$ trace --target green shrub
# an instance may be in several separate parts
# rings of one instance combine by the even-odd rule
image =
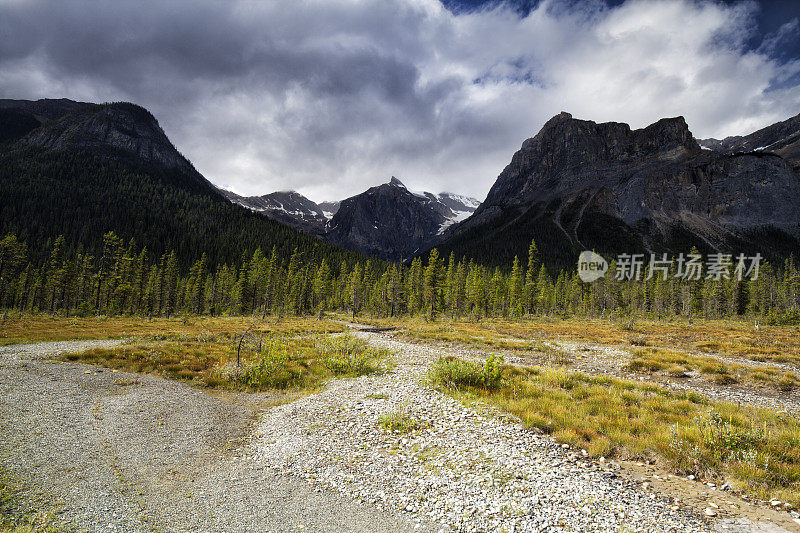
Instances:
[[[499,387],[502,382],[504,357],[492,355],[485,361],[484,366],[476,362],[466,361],[452,357],[441,358],[435,362],[430,371],[429,378],[433,383],[453,388],[463,387],[464,386],[491,389]]]
[[[387,350],[381,350],[370,347],[366,341],[349,335],[342,335],[337,337],[325,338],[318,341],[315,346],[316,351],[321,357],[323,365],[336,375],[359,376],[377,372],[385,368],[385,361],[389,353]]]
[[[422,426],[421,422],[402,411],[394,411],[383,415],[379,418],[379,426],[388,431],[403,433],[407,433],[421,428]]]
[[[234,368],[229,379],[251,389],[260,390],[268,388],[282,389],[301,385],[305,375],[304,368],[296,361],[290,359],[287,347],[269,343],[254,361],[243,365],[239,368]]]
[[[765,442],[764,431],[760,428],[744,422],[721,416],[718,412],[712,409],[707,415],[695,417],[693,425],[686,427],[675,426],[672,431],[672,437],[668,446],[668,457],[680,472],[713,477],[722,470],[724,464],[733,462],[748,464],[755,468],[759,455],[759,449]]]

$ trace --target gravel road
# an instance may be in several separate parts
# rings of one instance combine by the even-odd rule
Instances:
[[[29,486],[25,499],[48,502],[59,521],[81,531],[300,531],[410,531],[416,525],[407,517],[356,502],[338,492],[326,490],[277,472],[244,453],[257,411],[286,398],[275,395],[210,395],[182,383],[77,364],[51,361],[55,354],[114,344],[119,341],[87,341],[8,346],[0,348],[0,464],[5,472]]]
[[[448,351],[399,342],[382,335],[360,333],[373,344],[396,351],[397,365],[391,373],[332,382],[323,392],[268,410],[256,430],[254,457],[265,458],[275,471],[295,476],[387,509],[402,509],[412,518],[435,520],[447,531],[708,531],[708,524],[692,513],[673,508],[673,503],[655,495],[617,474],[613,466],[592,463],[574,450],[569,450],[495,413],[467,407],[421,383],[430,362]],[[420,423],[422,429],[405,434],[387,432],[379,427],[380,416],[399,410]]]
[[[578,450],[563,447],[483,405],[467,406],[428,387],[422,380],[431,361],[443,355],[465,355],[460,352],[397,341],[386,335],[359,333],[371,343],[395,351],[396,368],[386,374],[330,381],[321,392],[298,398],[272,394],[211,394],[173,381],[52,360],[57,353],[115,344],[111,341],[41,343],[0,348],[0,463],[6,472],[30,485],[29,498],[44,498],[65,524],[87,531],[485,531],[677,531],[784,532],[778,525],[722,511],[734,496],[710,489],[701,493],[702,502],[718,501],[718,519],[707,521],[697,511],[652,488],[640,471],[636,480],[617,464],[592,462]],[[419,423],[421,428],[405,435],[380,429],[380,417],[398,411]],[[667,481],[648,471],[652,485]],[[676,478],[668,488],[680,486]]]

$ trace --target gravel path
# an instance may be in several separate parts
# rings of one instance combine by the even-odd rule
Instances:
[[[465,355],[456,351],[404,343],[384,335],[359,333],[371,343],[395,351],[398,365],[388,374],[331,381],[321,392],[297,399],[275,394],[209,394],[177,382],[52,360],[55,354],[117,343],[113,341],[41,343],[0,348],[0,464],[5,471],[30,485],[29,498],[44,498],[65,524],[88,531],[405,531],[657,531],[787,531],[779,527],[735,518],[709,523],[611,464],[587,461],[579,450],[563,448],[547,437],[525,429],[513,419],[480,405],[469,407],[426,386],[422,380],[431,362],[442,355]],[[407,434],[389,433],[378,426],[381,415],[402,411],[422,427]]]
[[[373,344],[397,351],[397,367],[389,374],[334,381],[322,392],[267,411],[259,424],[250,454],[265,460],[277,472],[289,474],[386,509],[402,509],[415,520],[431,519],[449,531],[632,531],[707,531],[707,524],[691,514],[673,508],[671,503],[616,474],[613,467],[584,461],[583,456],[490,411],[466,407],[459,402],[428,387],[421,381],[432,359],[450,352],[392,340],[382,335],[360,333]],[[379,428],[380,416],[399,410],[421,423],[422,429],[405,434],[391,433]]]
[[[181,383],[76,364],[51,361],[54,354],[111,345],[119,341],[88,341],[9,346],[0,348],[0,464],[5,472],[29,486],[23,498],[39,509],[43,500],[63,524],[85,531],[299,531],[408,531],[415,526],[406,517],[356,502],[341,494],[280,474],[244,453],[258,411],[286,398],[269,394],[212,396]]]

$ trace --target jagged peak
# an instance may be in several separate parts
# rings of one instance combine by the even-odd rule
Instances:
[[[621,135],[629,137],[633,142],[644,142],[657,139],[665,145],[670,144],[680,144],[691,150],[700,150],[699,146],[695,142],[684,117],[680,116],[663,118],[643,128],[632,130],[628,124],[619,122],[605,122],[599,123],[589,120],[576,119],[570,113],[562,112],[547,121],[535,136],[523,142],[522,149],[532,148],[538,141],[551,140],[570,134],[576,134],[584,136],[611,135]]]
[[[388,183],[388,184],[394,186],[398,187],[407,188],[406,187],[399,179],[394,176],[393,175]]]

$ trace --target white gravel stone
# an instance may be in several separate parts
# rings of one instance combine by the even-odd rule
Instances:
[[[277,471],[293,475],[388,509],[400,509],[416,517],[435,520],[447,531],[606,531],[623,529],[641,531],[708,531],[703,519],[672,508],[672,504],[609,472],[611,466],[592,463],[573,450],[563,448],[554,441],[522,426],[514,418],[479,404],[468,407],[426,385],[424,379],[431,361],[454,352],[399,342],[382,335],[361,334],[373,344],[394,351],[397,364],[391,373],[331,381],[322,392],[267,411],[258,425],[251,452]],[[399,410],[419,421],[421,429],[403,435],[387,432],[378,425],[382,414]]]

